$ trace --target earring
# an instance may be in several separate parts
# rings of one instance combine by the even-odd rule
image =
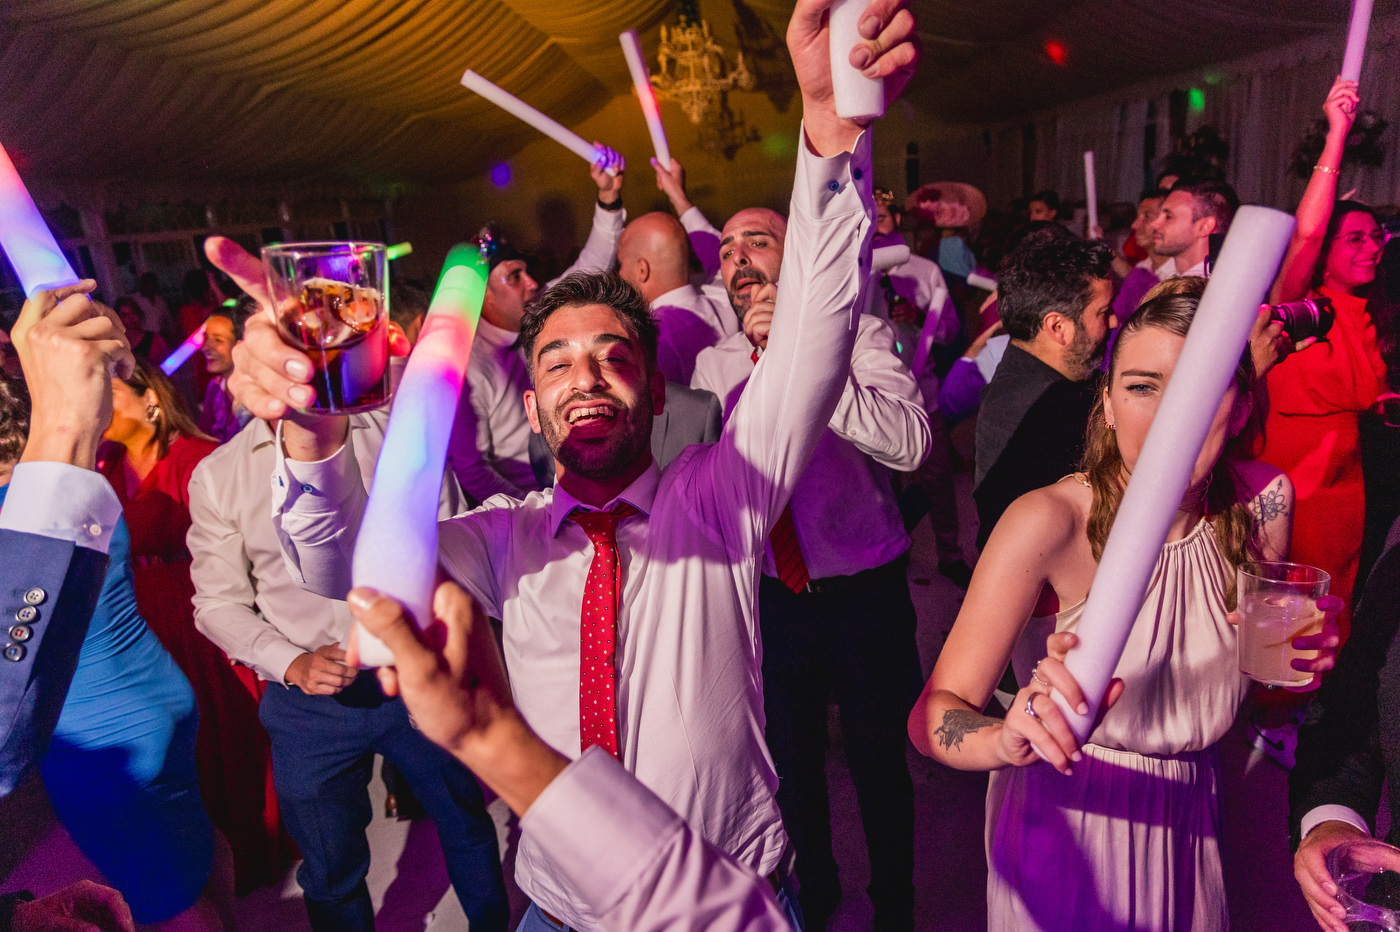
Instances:
[[[1116,430],[1116,426],[1105,417],[1105,424],[1108,430],[1112,431]]]
[[[160,409],[158,405],[152,404],[147,406],[145,414],[147,422],[155,422],[160,416]]]

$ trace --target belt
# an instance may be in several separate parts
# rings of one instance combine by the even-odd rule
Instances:
[[[776,869],[765,878],[772,887],[775,894],[779,893],[781,888],[781,880],[779,872]],[[567,932],[571,929],[559,919],[541,908],[540,912],[552,923],[563,928]]]
[[[810,580],[805,588],[806,593],[821,595],[844,593],[859,588],[884,576],[896,573],[903,576],[908,562],[908,555],[904,554],[889,563],[853,574],[832,576]]]

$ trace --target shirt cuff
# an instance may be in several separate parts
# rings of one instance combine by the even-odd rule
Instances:
[[[641,873],[651,866],[662,848],[683,825],[679,816],[599,747],[590,748],[550,783],[520,820],[522,833],[528,833],[585,903],[606,914]],[[618,819],[618,813],[626,813],[626,819]]]
[[[693,205],[678,218],[687,233],[696,233],[700,232],[709,233],[717,232],[713,226],[698,207]]]
[[[352,429],[347,432],[345,443],[334,454],[320,461],[296,461],[286,457],[282,441],[282,422],[278,423],[276,434],[277,459],[272,478],[272,498],[274,514],[296,512],[309,513],[322,513],[335,511],[353,484],[360,482],[359,466],[350,448]]]
[[[33,534],[67,541],[105,554],[109,551],[112,533],[122,514],[122,506],[115,492],[105,477],[95,471],[60,462],[34,461],[15,465],[4,508],[0,510],[0,529]]]
[[[1324,822],[1331,821],[1338,821],[1351,825],[1368,836],[1372,834],[1365,820],[1351,808],[1336,804],[1328,804],[1313,808],[1302,817],[1300,827],[1300,838],[1304,838],[1315,828]]]
[[[814,219],[832,219],[860,212],[868,215],[874,224],[872,152],[871,134],[867,131],[861,133],[852,151],[823,158],[812,153],[805,143],[805,124],[798,145],[798,158],[792,197],[793,208]]]

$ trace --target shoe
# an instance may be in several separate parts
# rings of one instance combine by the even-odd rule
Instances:
[[[1249,735],[1252,746],[1258,749],[1285,770],[1290,771],[1294,768],[1296,761],[1296,751],[1298,740],[1298,723],[1295,719],[1275,727],[1265,727],[1260,722],[1260,713],[1256,712],[1249,724]]]
[[[954,559],[956,560],[940,561],[938,567],[940,574],[951,581],[961,589],[967,591],[973,574],[972,568],[962,559]]]

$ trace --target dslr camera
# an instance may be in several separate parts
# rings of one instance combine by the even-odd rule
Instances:
[[[1296,344],[1310,337],[1321,339],[1330,331],[1335,319],[1332,301],[1328,297],[1319,296],[1271,306],[1271,321],[1282,322],[1284,331],[1292,343]]]

